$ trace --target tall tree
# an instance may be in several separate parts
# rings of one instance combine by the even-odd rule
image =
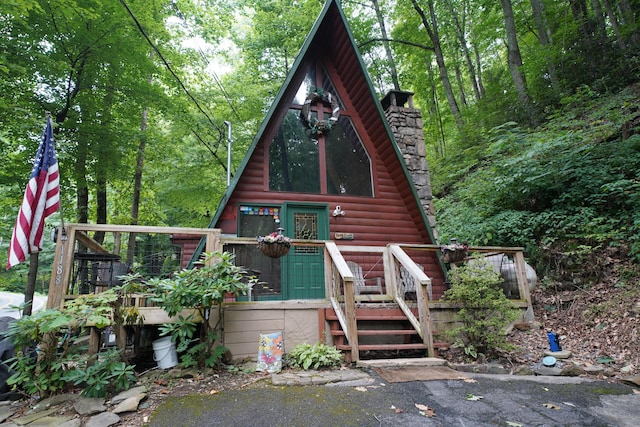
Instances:
[[[429,11],[429,19],[427,16],[417,0],[411,0],[413,7],[420,17],[422,24],[428,35],[434,50],[435,58],[438,68],[440,80],[443,86],[446,97],[452,114],[458,127],[462,127],[463,123],[462,116],[457,103],[449,78],[447,68],[445,62],[439,35],[437,19],[434,8],[433,0],[427,0]]]
[[[528,88],[524,71],[522,69],[523,64],[519,46],[514,15],[511,3],[511,0],[501,0],[507,38],[508,66],[511,73],[513,83],[521,104],[526,112],[529,113],[530,117],[535,120],[532,109],[531,101],[528,92]]]
[[[445,3],[454,25],[455,30],[459,45],[463,53],[464,58],[476,101],[480,99],[481,95],[476,74],[476,70],[470,54],[466,37],[466,25],[467,3],[466,1],[462,2],[459,6],[453,4],[452,0],[447,0]],[[458,6],[462,12],[458,14]]]

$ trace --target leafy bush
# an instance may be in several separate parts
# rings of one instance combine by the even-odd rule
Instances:
[[[503,290],[500,286],[502,279],[486,260],[478,259],[471,263],[451,270],[449,278],[453,286],[445,292],[443,299],[449,302],[460,304],[462,308],[457,312],[457,319],[461,324],[448,333],[457,342],[457,346],[464,347],[467,355],[476,356],[481,353],[491,355],[511,348],[504,334],[505,328],[513,321],[519,317],[519,311],[506,297]]]
[[[318,343],[313,345],[309,344],[299,344],[287,355],[286,359],[290,365],[296,368],[301,368],[306,370],[312,367],[313,369],[337,367],[341,364],[344,358],[343,354],[333,346],[328,346],[322,343]]]
[[[99,357],[97,362],[90,365],[83,369],[78,368],[65,371],[61,379],[68,383],[84,387],[81,394],[87,397],[105,397],[108,391],[113,391],[117,392],[129,389],[130,385],[136,381],[134,371],[134,367],[120,360],[120,351],[115,349],[110,349]],[[80,356],[78,361],[83,362]]]
[[[108,390],[119,391],[126,390],[136,379],[133,373],[133,367],[119,361],[120,352],[110,352],[96,363],[95,356],[90,356],[85,345],[80,345],[79,340],[86,335],[86,325],[90,323],[98,328],[102,328],[110,324],[113,305],[118,298],[113,292],[109,291],[96,295],[82,296],[71,301],[62,310],[54,309],[39,311],[30,316],[26,316],[11,322],[5,335],[15,346],[15,357],[6,362],[13,374],[6,382],[30,395],[38,394],[42,397],[56,394],[70,385],[82,385],[87,388],[85,394],[92,396],[103,396]]]
[[[181,354],[181,362],[184,366],[213,367],[218,364],[226,349],[218,344],[222,318],[222,303],[226,294],[231,293],[236,295],[245,294],[249,286],[258,280],[254,277],[247,278],[245,269],[234,264],[234,254],[227,252],[205,253],[205,263],[204,267],[181,271],[171,278],[161,279],[152,279],[147,282],[148,288],[155,295],[151,298],[158,306],[163,308],[170,317],[177,316],[178,322],[165,324],[160,327],[161,335],[170,335],[177,344],[176,350]],[[211,311],[216,305],[218,311],[215,325],[211,325]],[[195,309],[197,314],[191,314],[186,317],[179,315],[185,309]]]

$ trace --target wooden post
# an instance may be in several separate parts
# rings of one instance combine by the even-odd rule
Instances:
[[[522,251],[518,251],[514,253],[514,264],[517,281],[520,295],[520,299],[527,301],[528,310],[533,311],[530,293],[526,274],[526,270],[524,257]]]
[[[421,282],[416,287],[416,293],[420,326],[422,333],[423,342],[427,347],[428,357],[435,357],[432,328],[427,289],[426,289],[430,282]]]
[[[359,358],[358,331],[357,324],[355,300],[355,290],[353,277],[344,280],[345,304],[345,312],[350,348],[351,346],[351,357],[353,362],[357,362]]]

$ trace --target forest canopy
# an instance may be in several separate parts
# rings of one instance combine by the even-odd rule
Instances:
[[[379,97],[394,88],[413,92],[417,108],[421,109],[441,239],[456,237],[476,244],[525,246],[529,255],[543,262],[550,252],[583,253],[603,245],[625,245],[637,259],[640,255],[640,177],[640,93],[640,3],[635,0],[465,0],[341,1],[344,10]],[[170,1],[128,0],[27,0],[0,3],[0,144],[4,166],[0,171],[0,263],[3,259],[47,112],[52,114],[61,173],[62,216],[72,222],[206,227],[226,188],[227,173],[234,174],[324,3],[318,0],[174,0]],[[232,165],[227,172],[227,120],[233,124]]]

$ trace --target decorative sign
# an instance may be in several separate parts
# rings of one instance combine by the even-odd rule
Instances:
[[[354,234],[352,233],[335,233],[335,240],[354,240]]]
[[[271,207],[249,206],[241,206],[239,207],[241,214],[246,215],[269,216],[273,216],[275,221],[279,222],[280,209],[276,207]]]

